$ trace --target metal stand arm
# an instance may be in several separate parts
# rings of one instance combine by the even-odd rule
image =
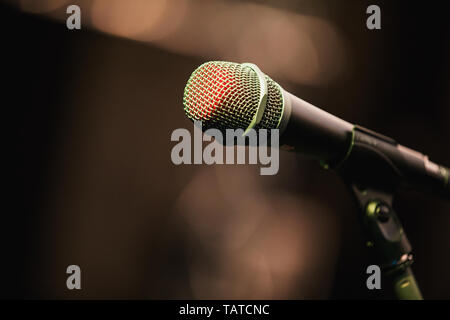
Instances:
[[[413,262],[412,248],[406,236],[402,226],[397,216],[392,208],[392,195],[381,191],[371,189],[361,190],[353,183],[349,183],[351,190],[357,201],[361,215],[361,221],[364,229],[369,238],[368,246],[373,246],[380,258],[381,270],[391,279],[394,290],[398,299],[407,300],[421,300],[422,296],[418,287],[414,276],[410,267]]]

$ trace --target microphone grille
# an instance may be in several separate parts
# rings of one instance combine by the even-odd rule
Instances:
[[[203,64],[194,71],[188,81],[184,91],[183,101],[184,109],[189,119],[203,122],[203,129],[216,128],[223,131],[227,129],[246,129],[249,125],[256,113],[260,95],[260,86],[257,73],[248,66],[230,62],[218,61],[212,61]],[[283,100],[280,86],[266,75],[268,94],[266,108],[260,122],[254,129],[264,128],[269,129],[277,128],[283,109]]]

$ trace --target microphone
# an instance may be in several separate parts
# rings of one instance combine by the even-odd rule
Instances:
[[[361,187],[393,191],[398,187],[407,187],[427,191],[450,200],[449,168],[430,162],[427,156],[399,144],[393,139],[348,122],[322,110],[284,90],[281,86],[266,75],[254,64],[246,63],[242,64],[222,61],[211,61],[203,64],[192,73],[184,89],[183,103],[186,114],[191,121],[202,121],[202,131],[213,128],[223,131],[227,129],[245,129],[244,135],[251,129],[278,129],[280,134],[280,148],[301,153],[319,160],[323,167],[336,170],[347,180]]]

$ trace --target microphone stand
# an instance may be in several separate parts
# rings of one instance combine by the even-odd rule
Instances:
[[[368,237],[367,245],[374,248],[378,254],[382,271],[392,283],[394,291],[398,299],[405,300],[423,300],[422,296],[412,271],[411,266],[413,259],[412,249],[404,230],[393,208],[393,195],[394,191],[401,181],[403,175],[384,153],[381,140],[390,139],[383,136],[375,135],[366,129],[355,125],[349,140],[349,148],[343,160],[333,167],[343,178],[357,204],[361,224],[365,233]]]
[[[348,184],[353,195],[358,205],[362,225],[365,232],[369,237],[367,244],[368,247],[373,247],[377,252],[380,259],[382,272],[387,275],[392,283],[394,291],[398,299],[403,300],[421,300],[423,299],[411,268],[413,261],[412,249],[404,230],[395,212],[392,207],[393,196],[389,193],[372,189],[360,190],[355,183],[349,182]]]

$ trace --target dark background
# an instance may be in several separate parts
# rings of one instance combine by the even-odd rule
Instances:
[[[322,170],[316,162],[296,155],[281,153],[280,174],[271,178],[259,177],[257,168],[212,168],[205,166],[175,166],[170,162],[171,131],[179,127],[192,128],[182,111],[183,88],[191,72],[204,61],[217,60],[215,56],[195,56],[104,34],[87,28],[69,32],[62,22],[20,11],[16,5],[0,4],[2,51],[2,106],[6,113],[4,120],[11,128],[6,135],[13,140],[13,158],[7,152],[3,157],[11,161],[12,181],[6,184],[6,204],[2,213],[2,298],[323,298],[340,299],[393,298],[390,292],[369,292],[365,286],[365,268],[376,261],[366,249],[356,216],[356,210],[344,186],[335,174]],[[326,84],[314,85],[279,81],[291,92],[337,116],[385,134],[407,146],[427,154],[435,162],[449,165],[450,73],[450,30],[446,10],[437,4],[415,5],[405,1],[378,2],[382,9],[382,30],[370,31],[364,27],[366,2],[347,1],[341,3],[320,1],[309,7],[287,1],[269,1],[279,9],[325,17],[340,29],[345,38],[346,51],[351,53],[345,72]],[[230,229],[233,224],[217,212],[226,211],[229,203],[216,193],[218,179],[235,192],[227,196],[234,200],[247,191],[239,179],[251,180],[250,188],[258,185],[258,196],[271,195],[264,222],[282,230],[262,242],[280,239],[274,253],[289,247],[292,241],[308,242],[309,248],[317,247],[316,254],[299,254],[298,259],[306,258],[305,267],[296,273],[294,268],[278,268],[283,287],[258,287],[258,267],[247,267],[245,258],[229,266],[227,257],[236,255],[223,248],[224,258],[212,257],[207,245],[217,240],[204,228],[216,230],[224,222]],[[439,199],[418,193],[401,191],[396,197],[395,205],[416,254],[414,269],[425,299],[450,299],[450,204]],[[82,291],[70,291],[65,288],[66,267],[71,264],[81,265],[82,273]],[[202,216],[201,223],[190,227],[190,213],[203,211],[214,213],[214,219]],[[309,238],[291,230],[288,238],[283,228],[297,224],[307,227]],[[301,210],[304,221],[290,214],[278,223],[273,216],[289,211]],[[246,212],[260,209],[256,206],[245,207]],[[245,282],[246,290],[234,289]],[[236,212],[234,223],[239,223],[240,216]]]

